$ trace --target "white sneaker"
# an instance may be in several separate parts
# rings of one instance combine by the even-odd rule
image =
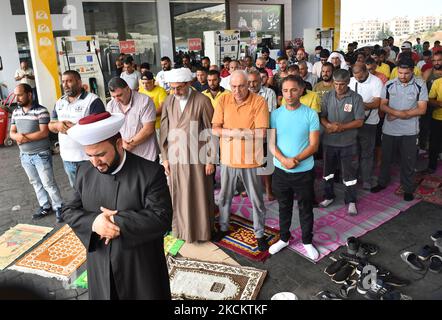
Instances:
[[[356,203],[349,203],[348,209],[348,213],[350,216],[354,216],[358,214],[357,208],[356,207]]]
[[[322,207],[326,207],[330,205],[330,204],[334,202],[334,199],[326,199],[324,200],[318,204]]]
[[[312,260],[316,261],[319,257],[319,253],[317,249],[311,244],[303,244],[305,251],[306,249],[307,255],[311,260]]]
[[[281,250],[289,245],[289,242],[285,242],[281,240],[280,240],[274,244],[270,246],[269,251],[270,254],[275,254]]]

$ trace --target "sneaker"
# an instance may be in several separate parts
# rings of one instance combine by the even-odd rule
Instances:
[[[328,266],[324,271],[327,275],[331,277],[335,275],[342,267],[348,263],[346,260],[340,259],[336,261],[335,261]]]
[[[378,275],[379,278],[383,280],[385,284],[396,287],[401,287],[406,286],[410,284],[410,281],[403,279],[397,277],[392,274],[388,271],[387,271],[383,273],[380,272]]]
[[[369,274],[363,273],[361,274],[360,274],[358,279],[357,282],[356,288],[358,293],[362,295],[364,295],[367,293],[368,289],[364,284],[364,282],[363,282],[365,278]],[[371,278],[368,278],[368,285],[371,286]]]
[[[320,255],[318,251],[313,244],[303,244],[304,249],[306,250],[307,256],[309,258],[314,261],[316,261],[319,257]]]
[[[260,238],[256,238],[256,239],[258,243],[258,247],[259,251],[265,251],[269,249],[269,246],[267,240],[265,236],[264,236]]]
[[[45,217],[51,213],[52,211],[52,209],[50,208],[47,209],[40,207],[38,211],[32,215],[32,220],[37,220]]]
[[[414,195],[411,193],[404,193],[404,201],[410,201],[414,200]]]
[[[391,288],[380,279],[377,279],[376,282],[372,282],[370,288],[364,296],[366,299],[373,300],[381,300],[382,296],[386,294],[391,291]]]
[[[342,267],[332,278],[332,281],[339,284],[342,284],[355,273],[355,266],[349,263],[348,263]]]
[[[434,245],[438,248],[441,253],[442,251],[442,238],[437,239],[434,243]]]
[[[440,231],[436,231],[434,234],[433,233],[430,237],[432,241],[437,241],[438,239],[442,239],[442,230],[438,230]]]
[[[359,249],[360,243],[358,239],[354,237],[349,237],[347,240],[346,245],[347,249],[347,253],[351,255],[356,255]]]
[[[321,202],[319,204],[320,207],[324,207],[324,208],[329,206],[330,204],[334,202],[334,199],[326,199]]]
[[[378,246],[373,244],[367,243],[362,243],[361,246],[369,255],[373,255],[377,254],[378,250]]]
[[[350,292],[357,288],[357,281],[355,280],[346,280],[342,286],[340,287],[339,294],[344,298],[348,298]]]
[[[376,186],[372,188],[371,188],[370,192],[373,193],[377,193],[385,189],[386,187],[384,186],[378,185]]]
[[[355,265],[360,265],[358,264],[365,263],[366,261],[366,259],[358,257],[355,255],[351,255],[345,252],[341,252],[339,255],[340,258],[345,260]]]
[[[341,298],[334,293],[327,290],[323,291],[321,291],[314,296],[316,298],[320,300],[342,300],[342,298]]]
[[[61,223],[65,221],[64,220],[62,217],[62,208],[57,208],[55,211],[56,215],[56,219],[57,223]]]
[[[348,206],[348,214],[351,216],[356,216],[358,213],[356,206],[356,203],[350,202]]]
[[[423,260],[424,261],[428,260],[431,256],[439,253],[439,249],[436,246],[426,245],[423,247],[422,247],[418,254],[419,259]]]

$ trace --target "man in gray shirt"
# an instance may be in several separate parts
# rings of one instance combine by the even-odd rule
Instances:
[[[370,191],[374,193],[378,192],[386,188],[390,180],[390,176],[389,169],[395,153],[400,152],[400,166],[401,170],[400,174],[401,184],[404,191],[404,201],[412,201],[414,198],[413,193],[416,187],[414,182],[415,172],[415,167],[417,160],[418,137],[419,131],[419,117],[426,113],[428,97],[428,92],[425,83],[420,79],[415,78],[413,74],[414,66],[414,62],[409,58],[404,58],[399,61],[398,68],[398,77],[387,82],[383,89],[381,96],[381,104],[380,108],[386,115],[382,130],[382,158],[380,175],[378,181],[378,185]]]
[[[321,123],[325,128],[325,132],[323,138],[324,167],[325,193],[325,200],[320,203],[321,207],[326,207],[334,201],[335,196],[333,188],[334,175],[339,163],[345,189],[345,203],[348,204],[348,214],[357,216],[356,199],[357,170],[358,164],[358,155],[357,140],[358,128],[362,127],[365,117],[364,104],[361,96],[353,91],[348,87],[350,80],[350,73],[346,70],[341,69],[334,72],[333,76],[334,84],[333,82],[334,89],[326,93],[321,102],[321,110],[320,117]]]
[[[62,202],[62,198],[54,177],[52,162],[52,155],[48,136],[49,132],[48,125],[50,118],[48,110],[44,107],[36,103],[32,104],[33,95],[31,86],[27,84],[19,84],[14,91],[19,107],[13,111],[11,123],[10,137],[18,143],[20,151],[20,157],[21,163],[35,191],[40,207],[37,212],[33,215],[33,219],[39,219],[48,215],[51,211],[51,200],[53,209],[55,210],[57,222],[64,222],[61,216]]]

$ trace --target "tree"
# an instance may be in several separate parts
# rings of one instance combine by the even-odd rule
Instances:
[[[394,36],[393,32],[392,32],[387,25],[386,27],[384,23],[382,26],[382,30],[377,33],[376,39],[377,41],[381,41],[390,37],[390,36]]]

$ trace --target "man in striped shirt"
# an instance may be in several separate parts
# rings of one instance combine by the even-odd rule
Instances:
[[[19,84],[14,90],[19,108],[13,111],[10,132],[10,137],[18,143],[20,151],[20,157],[21,163],[35,191],[40,207],[38,211],[33,215],[33,219],[39,219],[48,215],[51,211],[51,204],[56,213],[57,222],[63,222],[61,215],[62,201],[61,194],[54,178],[52,162],[52,155],[48,136],[49,132],[48,125],[50,118],[48,110],[44,107],[36,103],[32,104],[32,87],[27,84]]]

